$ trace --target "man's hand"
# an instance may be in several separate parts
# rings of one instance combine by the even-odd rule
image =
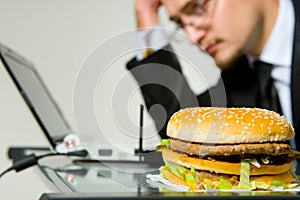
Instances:
[[[136,2],[135,6],[136,12],[137,28],[141,29],[145,28],[152,27],[159,23],[158,10],[161,5],[161,0],[136,0]]]

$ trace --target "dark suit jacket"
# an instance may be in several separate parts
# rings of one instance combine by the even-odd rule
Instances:
[[[151,115],[155,122],[161,138],[166,138],[166,123],[172,114],[181,108],[196,106],[210,106],[233,107],[255,107],[255,96],[257,88],[256,84],[256,78],[253,72],[249,68],[247,59],[243,57],[236,63],[235,67],[227,71],[222,72],[220,80],[217,85],[211,88],[202,94],[196,97],[188,85],[185,78],[181,73],[181,69],[175,54],[173,52],[170,45],[156,52],[138,63],[135,58],[127,64],[127,69],[130,70],[140,86],[146,105],[149,110]],[[300,61],[300,1],[296,0],[294,1],[296,17],[295,33],[292,66],[292,83],[291,87],[292,99],[293,123],[296,134],[296,143],[300,151]],[[160,107],[155,105],[160,105],[164,107],[165,111]]]

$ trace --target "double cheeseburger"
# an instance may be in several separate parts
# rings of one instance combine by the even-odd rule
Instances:
[[[292,171],[292,166],[295,159],[295,151],[291,149],[289,142],[294,136],[294,130],[291,124],[283,117],[274,112],[262,109],[254,108],[227,108],[205,107],[181,109],[171,117],[168,123],[167,134],[171,139],[163,140],[162,145],[157,148],[162,154],[165,165],[160,168],[161,176],[172,183],[187,186],[193,190],[210,189],[244,189],[248,190],[259,189],[285,188],[295,186],[292,182],[295,177]]]

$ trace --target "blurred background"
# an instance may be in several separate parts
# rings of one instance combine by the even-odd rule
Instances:
[[[133,31],[135,27],[134,10],[134,0],[29,0],[0,0],[0,42],[21,54],[33,62],[72,127],[76,127],[73,115],[72,98],[75,81],[82,64],[94,48],[108,40],[112,40],[114,36],[129,31]],[[39,127],[3,66],[0,65],[0,89],[1,93],[0,106],[0,172],[11,166],[11,162],[7,157],[7,149],[11,146],[49,146]],[[58,191],[49,185],[35,166],[19,173],[11,172],[0,178],[0,199],[38,199],[42,193]],[[200,92],[217,81],[218,73],[209,57],[198,52],[196,48],[186,51],[190,46],[188,41],[182,40],[174,46],[180,51],[185,52],[184,56],[185,60],[200,60],[201,64],[196,69],[192,67],[186,69],[186,75],[196,93]],[[133,50],[114,63],[125,72],[125,62],[135,55]],[[172,29],[174,25],[168,21],[168,17],[163,9],[159,12],[165,26]],[[154,130],[153,124],[148,116],[146,124]],[[143,103],[137,91],[136,103]],[[107,56],[118,46],[107,49]],[[153,141],[160,140],[153,136]],[[132,45],[133,49],[134,44],[124,44],[119,45]],[[134,110],[132,116],[137,116]],[[102,94],[106,91],[98,91]]]

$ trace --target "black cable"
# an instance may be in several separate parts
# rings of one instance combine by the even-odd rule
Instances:
[[[12,168],[14,167],[11,167],[9,168],[3,172],[1,173],[0,178],[5,174],[14,169]]]
[[[86,150],[79,150],[81,151],[77,151],[65,153],[51,153],[38,156],[34,155],[36,154],[31,154],[22,158],[18,159],[13,161],[13,166],[9,168],[0,174],[0,178],[5,174],[9,172],[10,171],[14,170],[17,172],[21,171],[37,164],[39,160],[45,157],[56,156],[71,156],[86,157],[88,154]]]
[[[31,147],[22,146],[18,147],[9,147],[8,151],[8,155],[9,159],[13,160],[16,159],[22,158],[27,155],[28,155],[27,151],[38,152],[51,152],[51,149],[47,147]]]

